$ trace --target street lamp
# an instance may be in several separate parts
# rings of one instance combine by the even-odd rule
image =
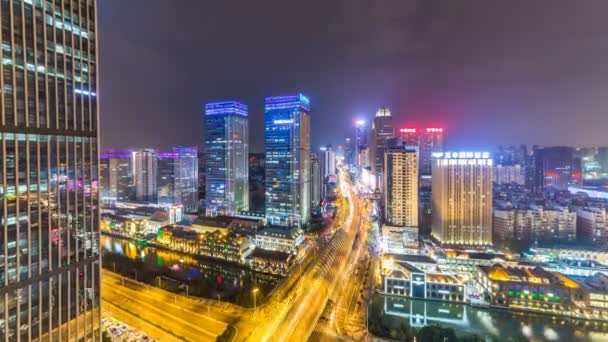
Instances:
[[[255,287],[252,291],[254,298],[254,312],[256,311],[257,305],[256,299],[256,295],[259,290],[259,288]]]

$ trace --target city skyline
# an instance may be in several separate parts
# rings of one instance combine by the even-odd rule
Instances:
[[[341,143],[350,129],[344,124],[360,117],[370,122],[379,105],[387,105],[393,113],[395,126],[444,127],[452,133],[446,142],[453,149],[486,149],[488,145],[515,143],[580,146],[608,144],[601,127],[608,125],[607,104],[601,91],[607,71],[602,62],[608,54],[598,32],[607,32],[606,24],[601,15],[608,7],[603,1],[581,3],[541,1],[506,4],[495,1],[452,4],[405,1],[388,4],[360,3],[348,4],[314,1],[292,6],[275,1],[263,1],[255,6],[185,2],[179,7],[158,0],[100,3],[100,38],[102,70],[105,76],[100,84],[105,116],[102,122],[101,147],[122,146],[136,148],[150,147],[165,148],[176,145],[200,145],[200,111],[204,103],[233,98],[249,106],[251,119],[250,131],[252,138],[263,133],[264,96],[301,91],[309,96],[313,104],[312,127],[312,146]],[[265,25],[267,16],[284,17],[302,25],[286,25],[280,30],[271,30]],[[250,151],[263,152],[263,140],[252,139]],[[586,134],[571,130],[582,120],[589,123]],[[226,19],[241,23],[216,31]],[[137,138],[119,132],[123,129],[141,131]],[[173,31],[180,31],[180,39],[169,39]],[[135,13],[140,19],[137,26],[131,24]],[[562,53],[564,45],[573,53]],[[518,29],[513,31],[510,24],[516,22]],[[329,127],[341,127],[335,134]],[[316,18],[311,24],[309,14]],[[249,16],[252,11],[261,16]]]
[[[608,150],[606,100],[600,90],[608,86],[605,3],[542,0],[503,3],[496,0],[307,1],[263,0],[248,2],[184,0],[1,0],[0,191],[0,335],[6,341],[373,341],[608,341]]]

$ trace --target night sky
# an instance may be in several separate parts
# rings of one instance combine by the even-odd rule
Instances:
[[[454,148],[486,148],[492,145],[509,143],[587,145],[608,145],[608,0],[567,1],[549,0],[492,1],[320,0],[293,1],[279,0],[103,0],[99,4],[100,92],[102,147],[148,147],[163,148],[175,145],[203,145],[202,109],[205,102],[229,99],[239,99],[250,107],[250,151],[263,151],[263,101],[265,96],[302,92],[310,97],[312,108],[312,146],[342,142],[356,118],[371,119],[379,105],[389,105],[398,125],[434,125],[447,127],[447,144]]]

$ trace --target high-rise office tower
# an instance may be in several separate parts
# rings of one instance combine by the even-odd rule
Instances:
[[[467,246],[476,247],[492,245],[492,160],[488,153],[474,152],[448,152],[444,153],[434,153],[433,158],[432,183],[432,236],[443,245],[454,246]]]
[[[510,146],[499,146],[497,151],[493,154],[493,160],[495,165],[525,165],[527,156],[527,145],[514,146]]]
[[[309,223],[310,212],[310,103],[308,98],[301,94],[293,95],[269,97],[265,99],[265,133],[266,179],[265,208],[267,221],[271,224],[287,226],[300,226]]]
[[[432,167],[432,154],[436,152],[443,152],[444,136],[444,128],[426,128],[420,136],[420,143],[419,147],[420,155],[420,174],[423,176],[431,175]]]
[[[249,153],[249,205],[249,211],[253,213],[262,214],[262,216],[265,212],[264,208],[265,204],[265,153]]]
[[[321,199],[325,198],[327,194],[327,182],[329,177],[336,175],[336,151],[334,151],[331,145],[321,148],[320,159],[320,165],[321,187]]]
[[[0,305],[0,336],[4,341],[58,340],[100,340],[100,262],[99,252],[98,133],[97,11],[96,0],[76,0],[57,3],[44,1],[4,1],[0,1],[0,18],[2,46],[2,61],[0,68],[2,79],[0,138],[2,147],[0,151],[0,206],[2,233],[0,237],[0,281],[2,285]]]
[[[358,159],[358,166],[361,168],[365,168],[370,167],[370,149],[365,147],[363,147],[359,150]]]
[[[372,123],[371,132],[370,157],[370,163],[372,167],[372,171],[376,173],[382,173],[384,169],[384,153],[386,149],[386,140],[394,136],[395,134],[390,110],[386,107],[381,107],[377,111]]]
[[[205,160],[204,151],[202,148],[198,148],[197,152],[198,158],[197,156],[198,162],[198,196],[199,200],[203,203],[205,202],[205,196],[206,192],[205,185],[206,187],[205,166]]]
[[[159,205],[171,206],[176,204],[175,197],[175,169],[176,155],[171,151],[159,151],[157,154],[157,171],[156,173],[157,177],[156,181],[157,193],[157,201]]]
[[[162,152],[157,154],[157,196],[159,205],[182,205],[186,212],[195,212],[198,208],[198,149],[195,147],[175,147],[169,152]]]
[[[320,207],[321,201],[321,192],[322,182],[320,166],[320,161],[316,154],[311,154],[311,158],[310,162],[311,168],[311,187],[310,185],[311,193],[311,208],[315,209],[316,208]]]
[[[248,161],[249,156],[248,135],[248,109],[246,105],[236,101],[210,103],[206,104],[204,121],[205,129],[205,164],[206,186],[205,206],[207,215],[230,214],[249,210],[249,179],[248,172],[249,168]]]
[[[133,174],[135,186],[135,200],[141,202],[157,203],[157,154],[155,150],[151,149],[143,149],[132,152],[132,158]]]
[[[324,178],[336,174],[336,153],[333,149],[331,145],[326,146],[328,147],[323,147],[319,150],[321,150],[321,156],[320,160],[321,168],[321,177]]]
[[[599,147],[597,152],[596,159],[598,163],[602,173],[605,175],[608,175],[608,147]]]
[[[385,214],[386,219],[389,225],[407,227],[418,227],[418,171],[417,150],[414,148],[409,148],[401,146],[391,148],[386,151],[384,157],[384,192]]]
[[[399,130],[400,135],[403,145],[407,146],[418,147],[419,149],[420,142],[420,138],[418,130],[416,128],[406,127]]]
[[[175,170],[175,188],[177,203],[182,205],[187,212],[196,212],[199,207],[198,184],[198,147],[176,147],[173,150],[176,155]]]
[[[101,199],[106,202],[123,201],[131,200],[134,194],[134,187],[132,169],[132,151],[121,149],[110,149],[103,152],[100,156],[100,189]]]
[[[198,208],[198,148],[194,147],[175,147],[169,152],[162,152],[157,154],[157,173],[156,180],[158,204],[163,205],[182,205],[186,212],[195,212]]]
[[[526,188],[533,191],[538,191],[543,187],[538,183],[537,170],[537,162],[538,152],[540,147],[533,144],[531,153],[529,153],[526,159],[525,170],[525,178]]]
[[[550,188],[558,190],[567,190],[568,186],[573,182],[574,178],[573,176],[575,168],[574,155],[574,149],[570,147],[545,147],[535,150],[535,160],[536,184],[539,190]]]
[[[349,137],[347,137],[344,144],[343,153],[344,161],[345,165],[352,165],[356,164],[356,160],[355,149],[353,141],[353,139]]]
[[[364,120],[357,120],[355,123],[352,142],[354,150],[353,163],[358,166],[364,166],[360,164],[361,159],[360,155],[363,150],[367,148],[368,140],[367,132]]]

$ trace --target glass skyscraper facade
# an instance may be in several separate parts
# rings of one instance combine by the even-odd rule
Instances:
[[[103,202],[127,201],[131,200],[134,193],[132,158],[132,150],[110,149],[101,153],[100,158],[100,190],[101,198]]]
[[[206,182],[205,207],[207,215],[230,214],[249,210],[248,147],[248,111],[247,106],[236,101],[208,103],[205,108],[204,124],[205,128],[205,172]]]
[[[157,157],[157,173],[156,171],[157,200],[159,205],[165,205],[170,206],[176,204],[175,195],[175,169],[176,155],[171,151],[169,152],[158,152]]]
[[[384,154],[386,150],[386,141],[394,136],[395,134],[390,110],[386,107],[381,107],[377,112],[372,123],[371,136],[370,157],[370,161],[372,169],[375,173],[383,173],[384,169]]]
[[[156,203],[158,198],[157,193],[157,173],[158,163],[156,150],[150,149],[144,149],[142,150],[134,151],[132,154],[132,161],[135,191],[135,197],[136,201],[143,202]]]
[[[197,211],[198,207],[198,148],[194,147],[176,147],[172,149],[175,155],[174,170],[174,179],[175,183],[174,188],[175,196],[175,204],[181,204],[186,212],[193,212]]]
[[[0,110],[0,220],[0,336],[4,341],[50,340],[100,340],[100,279],[98,178],[97,29],[96,0],[33,1],[0,0],[0,19],[2,47]]]
[[[286,226],[298,226],[305,225],[309,222],[310,212],[310,188],[311,184],[310,169],[310,103],[308,98],[300,93],[296,95],[269,97],[265,99],[265,137],[266,173],[265,208],[267,221],[271,224]]]

